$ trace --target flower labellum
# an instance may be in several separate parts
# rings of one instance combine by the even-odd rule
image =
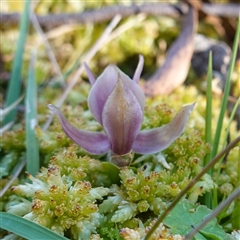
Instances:
[[[61,123],[63,130],[68,137],[83,148],[90,153],[95,155],[109,153],[111,161],[118,166],[125,166],[129,164],[131,160],[131,151],[142,154],[154,154],[166,148],[181,135],[185,128],[190,114],[195,104],[186,105],[178,112],[171,122],[158,128],[140,131],[143,119],[143,113],[145,105],[145,96],[138,84],[142,70],[144,61],[142,55],[134,75],[133,80],[114,65],[109,65],[100,76],[96,79],[91,71],[85,63],[85,68],[92,87],[88,99],[88,106],[95,119],[102,125],[105,133],[85,131],[76,128],[69,123],[59,109],[49,103],[48,108],[57,115]]]

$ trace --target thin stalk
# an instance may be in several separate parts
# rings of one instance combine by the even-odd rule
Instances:
[[[230,127],[235,115],[240,104],[240,97],[239,97],[235,104],[233,108],[230,116],[229,119],[228,125],[226,129],[224,138],[223,142],[224,144],[223,143],[223,148],[224,148],[227,142],[228,135],[230,131]]]
[[[40,167],[39,158],[39,146],[35,131],[35,128],[37,124],[37,89],[35,77],[35,71],[36,51],[33,51],[32,56],[30,62],[28,77],[27,87],[26,92],[26,110],[25,114],[26,122],[26,144],[27,166],[27,172],[35,176],[37,172],[38,172]]]
[[[21,18],[19,40],[18,38],[17,47],[14,59],[13,64],[12,72],[10,82],[8,86],[6,100],[6,107],[10,106],[13,103],[20,97],[21,83],[22,61],[24,49],[24,46],[27,38],[29,22],[29,17],[30,5],[31,1],[30,0],[26,0],[25,2],[24,11]],[[10,122],[15,121],[17,110],[15,107],[9,114],[7,114],[4,120],[4,125]]]
[[[229,120],[228,125],[225,131],[225,136],[223,138],[223,149],[227,143],[227,138],[230,131],[230,127],[237,110],[240,103],[240,99],[239,97],[235,104],[230,116]],[[215,189],[214,188],[213,195],[212,208],[214,208],[218,206],[218,191]],[[221,166],[223,159],[222,157],[221,160],[219,162],[219,168],[217,170],[216,179],[216,183],[218,184],[220,176],[221,170]],[[238,175],[239,176],[240,172]]]
[[[195,184],[207,171],[211,168],[227,153],[233,148],[236,146],[239,141],[240,143],[240,136],[227,145],[227,147],[216,156],[205,166],[202,170],[187,186],[187,187],[182,190],[179,194],[167,208],[163,214],[162,214],[154,225],[143,239],[144,240],[150,239],[151,236],[158,227],[160,224],[170,212],[181,199]]]
[[[240,187],[239,187],[230,195],[229,195],[227,199],[219,204],[219,206],[209,215],[202,221],[202,223],[195,227],[194,230],[189,233],[185,238],[185,240],[189,240],[193,238],[196,233],[200,230],[210,221],[215,217],[228,205],[235,199],[240,196]]]
[[[226,83],[224,93],[219,116],[213,144],[213,150],[212,148],[211,158],[213,158],[217,153],[220,139],[223,122],[224,116],[226,110],[229,93],[230,92],[231,78],[234,69],[237,53],[240,35],[240,18],[239,16],[238,23],[233,46],[233,50],[230,64],[228,74]]]
[[[3,109],[0,108],[0,121],[3,121],[4,117],[9,113],[22,101],[23,97],[23,94],[22,96],[9,106]]]
[[[9,188],[14,181],[19,175],[26,164],[26,159],[22,160],[22,161],[17,163],[18,165],[16,167],[16,172],[15,170],[11,178],[0,192],[0,198],[2,197]]]
[[[44,44],[46,51],[47,54],[51,62],[55,72],[58,76],[58,78],[62,86],[66,85],[65,84],[64,81],[64,77],[59,66],[54,54],[48,41],[46,36],[43,31],[34,12],[32,10],[31,15],[31,21],[37,33],[41,36],[43,44]]]
[[[10,129],[14,123],[15,122],[10,122],[8,123],[2,127],[0,129],[0,137],[2,137],[3,133],[4,133]]]
[[[119,22],[121,20],[121,16],[120,15],[116,15],[107,27],[101,36],[98,40],[90,50],[85,56],[83,59],[84,59],[84,62],[89,62],[94,56],[98,50],[102,47],[109,35]],[[63,93],[63,94],[59,100],[56,105],[57,107],[61,107],[63,103],[74,86],[78,81],[80,76],[83,72],[84,71],[84,67],[82,63],[73,77],[69,85],[68,85]],[[46,131],[50,125],[53,119],[54,115],[55,114],[51,114],[49,118],[43,127],[43,130]]]
[[[105,41],[104,44],[106,44],[110,42],[126,31],[133,27],[135,27],[139,25],[140,23],[146,19],[146,15],[144,14],[139,14],[133,19],[131,19],[127,21],[113,31]],[[67,79],[70,74],[79,67],[81,59],[81,57],[79,57],[75,63],[67,72],[63,74],[64,78]],[[52,34],[47,33],[46,36],[48,38],[53,36],[51,36]],[[55,33],[54,31],[54,36],[56,36],[60,33]],[[53,33],[53,30],[52,31]]]
[[[225,132],[225,134],[223,142],[223,148],[224,148],[227,142],[227,138],[229,133],[231,124],[238,108],[240,103],[240,97],[239,97],[235,104],[230,116],[227,128]],[[221,170],[220,166],[217,172],[217,176],[216,180],[217,179],[216,181],[218,184],[220,175]],[[240,181],[239,182],[240,184]]]
[[[206,117],[205,136],[205,141],[210,144],[212,143],[212,133],[211,135],[212,127],[212,52],[210,52],[209,55],[208,65],[207,84],[206,104]],[[212,204],[211,193],[206,193],[205,196],[205,205],[209,208],[213,207],[212,206]],[[211,158],[211,154],[209,153],[205,156],[204,161],[204,166],[205,166],[210,162]],[[211,175],[212,175],[212,168],[211,168],[208,173]]]
[[[238,159],[238,185],[240,185],[240,147],[239,145]]]
[[[231,221],[233,229],[240,229],[240,210],[239,212],[240,206],[240,197],[235,200],[234,210],[231,218],[232,221]],[[240,146],[238,146],[238,169],[237,186],[240,186]]]

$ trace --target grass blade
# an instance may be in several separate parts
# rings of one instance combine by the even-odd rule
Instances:
[[[232,223],[233,229],[240,229],[240,210],[239,212],[240,206],[240,198],[237,198],[235,201],[234,211],[233,212]],[[239,187],[240,185],[240,162],[238,165],[238,176],[237,181]],[[240,146],[238,146],[238,159],[240,159]]]
[[[212,90],[212,52],[210,52],[209,55],[208,69],[207,82],[207,92],[206,96],[207,100],[206,105],[206,117],[205,134],[205,140],[206,142],[211,144],[212,142],[212,137],[211,133],[212,127]],[[208,162],[210,162],[211,157],[208,153],[204,159],[204,166],[207,165]]]
[[[234,117],[240,104],[240,97],[239,97],[235,104],[233,108],[230,116],[229,119],[228,125],[226,129],[225,135],[223,139],[224,139],[223,144],[223,149],[225,145],[226,147],[227,142],[227,140],[229,133],[231,124],[234,119]]]
[[[24,10],[23,14],[21,18],[20,29],[20,33],[19,38],[17,44],[17,48],[13,63],[13,65],[11,77],[7,92],[6,101],[6,107],[10,106],[13,103],[18,99],[20,95],[21,83],[22,57],[23,59],[24,46],[27,38],[29,21],[29,17],[30,5],[31,1],[30,0],[26,0],[25,3]],[[15,107],[9,114],[7,114],[4,120],[4,125],[10,122],[15,121],[16,115],[17,112]]]
[[[35,78],[35,72],[34,68],[36,55],[36,52],[33,52],[32,55],[29,68],[28,79],[26,93],[25,106],[26,104],[26,111],[25,115],[26,119],[26,145],[27,167],[27,172],[34,176],[36,175],[36,174],[39,170],[40,165],[39,160],[39,147],[35,132],[35,127],[37,124],[37,90]]]
[[[233,47],[233,50],[230,64],[225,88],[222,102],[219,116],[216,130],[214,139],[212,152],[211,154],[211,158],[215,157],[217,153],[220,139],[223,122],[224,115],[226,110],[229,93],[230,92],[231,78],[235,63],[237,52],[240,35],[240,18],[239,16],[237,30],[235,36]]]
[[[207,98],[206,105],[206,115],[205,134],[205,141],[210,144],[212,143],[212,133],[211,135],[212,129],[212,52],[210,52],[209,55],[208,67],[207,82],[207,87],[206,100]],[[205,196],[205,203],[208,208],[211,208],[211,197],[210,193],[206,193]],[[204,159],[204,166],[206,166],[211,160],[211,155],[210,153],[206,155]],[[212,169],[210,169],[209,172],[210,175],[212,175]]]
[[[48,229],[42,226],[30,221],[18,216],[12,214],[1,212],[0,215],[0,228],[7,230],[16,234],[22,237],[30,240],[41,239],[47,239],[62,240],[66,240],[68,239],[64,237],[55,233]]]

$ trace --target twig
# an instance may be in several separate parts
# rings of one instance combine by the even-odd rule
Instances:
[[[83,57],[84,61],[82,62],[87,62],[87,63],[93,58],[96,53],[103,45],[109,35],[119,22],[121,20],[121,16],[120,15],[116,15],[105,30],[102,35],[94,45],[89,51],[86,55],[87,56]],[[65,100],[75,84],[76,84],[79,79],[80,75],[83,73],[84,69],[84,67],[82,63],[73,77],[70,83],[66,88],[63,94],[59,100],[56,105],[57,107],[61,107],[61,106]],[[51,114],[49,118],[43,128],[44,131],[46,131],[50,125],[53,119],[54,114]]]
[[[70,24],[66,25],[60,26],[48,31],[48,32],[45,33],[45,35],[48,40],[50,39],[54,39],[59,37],[65,34],[66,34],[71,31],[75,30],[78,26],[77,24]]]
[[[178,87],[185,81],[190,65],[194,49],[194,35],[196,30],[197,22],[197,12],[194,7],[190,6],[183,25],[182,30],[180,34],[176,40],[171,46],[167,54],[166,59],[162,66],[158,69],[156,71],[142,86],[144,93],[149,96],[154,96],[160,94],[168,94]]]
[[[130,19],[124,23],[111,33],[109,37],[106,41],[105,44],[111,41],[116,38],[123,33],[129,29],[133,27],[138,25],[140,23],[146,19],[146,15],[144,14],[140,14],[135,17],[137,18],[131,19]]]
[[[235,199],[240,196],[240,187],[238,187],[225,201],[221,202],[215,210],[202,221],[202,223],[195,227],[194,226],[194,230],[193,230],[184,238],[185,240],[189,240],[193,238],[195,234],[205,226],[209,221],[215,217],[228,205]]]
[[[2,197],[9,188],[13,182],[18,176],[19,175],[26,164],[26,158],[25,161],[24,159],[18,167],[17,170],[12,177],[7,183],[4,187],[0,192],[0,198]]]
[[[3,133],[7,131],[13,126],[14,122],[13,121],[6,124],[2,127],[1,125],[0,129],[0,137],[2,137]]]
[[[240,4],[233,4],[235,3],[227,4],[214,4],[210,3],[212,4],[203,4],[202,6],[202,10],[205,14],[210,15],[212,15],[224,17],[238,17],[240,12]]]
[[[48,29],[67,24],[74,23],[79,23],[83,24],[92,23],[98,23],[108,21],[112,19],[116,14],[120,14],[123,17],[127,17],[141,13],[144,13],[149,15],[153,15],[160,16],[158,15],[178,16],[181,14],[176,9],[176,5],[169,4],[165,3],[144,3],[146,4],[138,5],[134,4],[130,6],[116,5],[103,7],[99,9],[73,14],[52,14],[45,16],[41,16],[37,15],[38,21],[41,26]],[[202,3],[202,11],[208,15],[223,16],[231,18],[238,17],[240,10],[240,4],[224,4],[218,3],[212,4]],[[20,19],[20,14],[16,13],[9,14],[7,13],[1,13],[1,25],[6,25],[17,24]]]
[[[240,136],[227,145],[227,147],[222,151],[207,164],[197,176],[185,187],[173,201],[167,208],[163,214],[162,214],[154,225],[147,234],[144,239],[145,240],[149,239],[159,225],[161,223],[174,207],[181,199],[195,184],[206,172],[210,169],[226,154],[233,148],[237,145],[238,142],[240,142]]]
[[[37,32],[38,32],[42,39],[42,43],[43,42],[46,49],[46,52],[52,64],[56,74],[57,74],[62,85],[64,85],[64,78],[61,71],[54,54],[48,41],[46,36],[42,30],[40,25],[39,24],[38,20],[34,12],[32,11],[30,15],[30,18],[33,25],[36,31]]]

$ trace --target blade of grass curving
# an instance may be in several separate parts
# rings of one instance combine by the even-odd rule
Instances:
[[[67,238],[55,233],[47,228],[44,227],[28,220],[18,216],[12,214],[1,212],[0,215],[0,228],[7,230],[16,234],[26,239],[32,240],[39,239],[46,239],[63,240],[67,240]]]
[[[116,15],[112,20],[105,30],[101,36],[93,46],[83,58],[84,61],[81,62],[86,62],[88,63],[94,56],[98,50],[102,47],[105,42],[105,41],[109,36],[109,35],[119,22],[121,20],[121,16],[120,15]],[[58,101],[56,105],[57,107],[61,107],[61,106],[65,100],[72,89],[79,79],[80,75],[83,73],[84,69],[84,67],[82,63],[74,75],[70,83],[66,88],[61,97]],[[43,130],[47,130],[53,120],[54,114],[51,114],[47,121],[43,127]]]
[[[240,187],[238,187],[232,194],[227,197],[225,201],[221,202],[216,209],[202,221],[202,223],[195,227],[194,228],[185,238],[185,240],[189,240],[193,238],[196,233],[200,230],[210,221],[215,217],[225,208],[235,199],[240,196]]]
[[[15,122],[10,122],[8,123],[2,127],[0,129],[0,136],[2,136],[4,132],[8,131],[14,123]]]
[[[21,83],[21,77],[22,61],[24,49],[24,46],[27,38],[29,21],[29,13],[31,0],[26,0],[25,3],[24,7],[24,11],[21,18],[20,27],[20,31],[19,38],[17,44],[17,48],[14,59],[10,82],[7,90],[6,103],[6,107],[10,106],[13,103],[18,99],[20,95]],[[4,124],[6,124],[10,122],[15,121],[17,111],[15,107],[9,114],[7,114],[4,120]]]
[[[205,132],[205,141],[210,144],[212,143],[212,137],[211,133],[212,127],[212,52],[210,52],[209,54],[208,69],[207,80],[207,84],[206,103],[206,115]],[[204,159],[204,166],[208,164],[209,163],[211,158],[210,154],[207,154]]]
[[[23,95],[20,97],[13,103],[9,106],[3,109],[0,109],[0,121],[3,121],[4,117],[9,113],[20,103],[23,98]]]
[[[234,67],[237,54],[238,46],[240,35],[240,17],[239,15],[237,30],[235,36],[233,47],[232,55],[230,64],[227,77],[225,88],[221,105],[220,113],[219,116],[216,130],[214,138],[213,147],[211,155],[211,158],[215,157],[215,156],[217,153],[220,139],[223,122],[224,115],[226,110],[229,93],[230,92],[231,78]]]
[[[0,198],[4,195],[7,190],[11,187],[11,185],[14,181],[19,175],[26,164],[26,159],[22,159],[24,160],[19,161],[15,167],[14,168],[11,174],[12,176],[11,178],[0,192]]]
[[[31,21],[36,31],[40,36],[42,40],[40,44],[39,45],[43,43],[45,47],[47,55],[51,62],[55,72],[57,74],[59,82],[60,82],[63,87],[65,85],[64,80],[64,76],[63,76],[57,61],[49,43],[47,38],[42,29],[34,12],[32,10],[31,12],[31,17],[30,15]]]
[[[4,194],[11,186],[14,181],[19,175],[26,164],[27,160],[26,162],[26,159],[21,160],[23,161],[19,161],[13,170],[14,173],[10,175],[12,175],[12,178],[11,178],[0,192],[0,199]]]
[[[205,141],[210,144],[212,143],[212,137],[211,133],[212,129],[212,52],[210,52],[209,55],[208,65],[207,82],[206,104],[206,112],[205,137]],[[205,196],[205,205],[209,208],[211,208],[211,195],[210,193],[206,193]],[[211,154],[209,153],[205,156],[204,161],[204,166],[205,166],[210,162],[211,158]],[[212,169],[210,169],[209,172],[210,175],[212,175]]]
[[[143,239],[144,240],[148,240],[161,223],[169,213],[176,205],[181,199],[195,184],[203,175],[217,163],[220,159],[240,142],[240,136],[227,145],[227,147],[212,159],[202,170],[198,175],[194,177],[194,178],[179,194],[167,208],[164,213],[160,216],[156,222]]]
[[[34,176],[39,170],[40,165],[39,160],[39,147],[35,132],[35,127],[37,124],[37,94],[37,90],[35,78],[35,68],[34,68],[36,56],[36,51],[33,51],[30,62],[28,77],[27,87],[26,92],[26,97],[25,101],[26,109],[25,115],[26,119],[26,145],[27,167],[27,172]]]

